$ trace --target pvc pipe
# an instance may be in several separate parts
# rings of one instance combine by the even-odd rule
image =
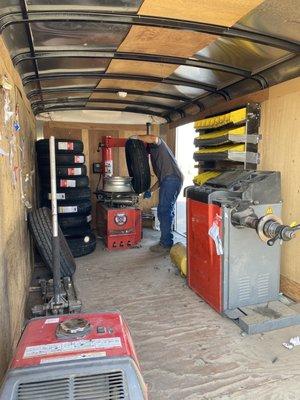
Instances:
[[[52,220],[52,234],[53,232],[52,241],[52,257],[53,279],[54,301],[56,305],[61,303],[61,285],[60,278],[61,280],[60,271],[60,247],[58,231],[57,203],[57,196],[56,171],[56,167],[55,144],[55,139],[52,135],[49,140],[50,164],[51,191],[51,198]]]

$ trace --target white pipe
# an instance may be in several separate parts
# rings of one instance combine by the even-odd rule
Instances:
[[[61,302],[61,285],[60,281],[61,277],[60,270],[60,244],[58,232],[57,200],[56,177],[56,159],[55,144],[55,140],[54,136],[51,136],[49,142],[50,169],[51,189],[51,198],[52,220],[52,259],[53,277],[53,281],[54,301],[55,305],[59,305]],[[52,311],[56,311],[55,309]]]
[[[51,199],[52,219],[53,235],[54,237],[58,237],[58,228],[57,207],[57,199],[56,178],[56,168],[55,147],[55,140],[54,136],[51,136],[49,141],[50,155],[50,167],[51,189]]]

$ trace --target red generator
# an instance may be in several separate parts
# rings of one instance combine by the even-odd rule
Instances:
[[[103,202],[97,202],[97,229],[100,236],[104,238],[105,245],[108,250],[120,250],[129,248],[137,245],[141,240],[142,235],[141,214],[141,210],[134,207],[116,208],[108,205]]]
[[[147,400],[147,391],[140,370],[132,340],[127,326],[119,313],[100,313],[98,314],[81,314],[39,318],[31,320],[26,327],[19,343],[17,350],[5,379],[0,396],[0,400],[15,400],[19,399],[42,400],[74,399],[79,400],[93,399],[106,400]]]

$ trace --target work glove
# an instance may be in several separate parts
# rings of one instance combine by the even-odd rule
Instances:
[[[145,199],[150,199],[152,195],[151,191],[145,191],[143,197]]]

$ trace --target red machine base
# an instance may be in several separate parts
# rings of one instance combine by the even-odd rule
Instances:
[[[105,242],[106,248],[109,250],[124,250],[137,245],[141,241],[142,235],[141,210],[135,207],[115,208],[108,207],[99,201],[97,204],[97,228],[99,235],[103,237]]]
[[[200,296],[213,308],[219,312],[223,312],[222,299],[222,261],[221,256],[217,255],[213,239],[209,236],[208,232],[213,223],[217,223],[220,229],[220,233],[222,234],[220,219],[221,213],[221,208],[216,205],[203,203],[189,198],[187,199],[188,241],[188,284],[192,290]]]

